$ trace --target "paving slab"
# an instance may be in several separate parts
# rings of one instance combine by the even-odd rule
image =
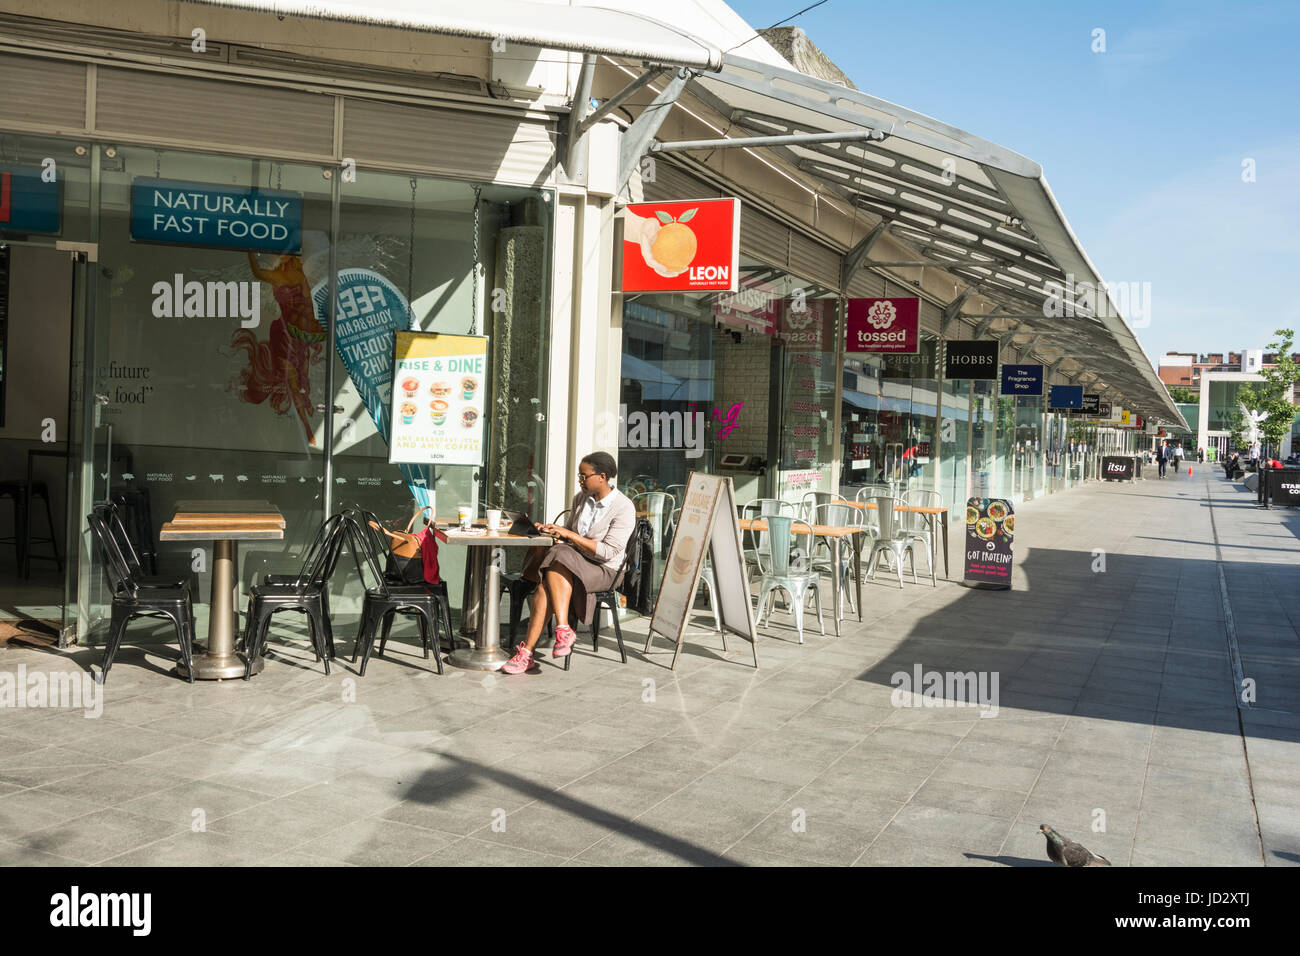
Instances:
[[[1300,583],[1300,525],[1289,512],[1257,510],[1253,497],[1212,474],[1191,479],[1082,487],[1020,505],[1012,592],[969,591],[950,581],[899,588],[882,579],[864,587],[864,624],[849,612],[839,638],[809,633],[799,646],[780,611],[760,640],[757,672],[738,638],[724,655],[715,634],[693,628],[676,673],[665,641],[644,656],[645,619],[625,622],[629,663],[580,641],[567,674],[547,659],[539,675],[434,674],[405,628],[360,679],[342,639],[338,665],[326,679],[293,621],[278,628],[274,656],[254,681],[188,685],[168,671],[175,652],[162,645],[126,648],[110,675],[99,720],[55,708],[0,711],[0,865],[874,865],[1047,866],[1039,823],[1048,822],[1121,866],[1298,865],[1300,856],[1300,611],[1291,599]],[[0,648],[0,670],[78,671],[99,660],[99,651]],[[898,692],[898,678],[917,669],[982,678],[998,698],[981,712],[960,676],[934,699]],[[1256,700],[1241,700],[1236,667],[1255,681]],[[1094,573],[1095,548],[1106,552],[1105,572]]]

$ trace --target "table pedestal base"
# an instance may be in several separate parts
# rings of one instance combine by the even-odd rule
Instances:
[[[453,666],[464,669],[482,671],[497,671],[509,660],[510,655],[498,646],[478,649],[465,648],[454,651],[448,658],[448,662]]]
[[[238,678],[243,679],[246,667],[244,654],[233,654],[222,656],[196,653],[194,657],[194,675],[196,680],[218,680]],[[178,658],[176,664],[177,673],[183,678],[189,679],[183,658]],[[252,668],[252,674],[259,674],[265,666],[265,657],[258,657]]]
[[[453,651],[449,658],[451,665],[459,668],[480,671],[497,671],[512,656],[500,647],[499,607],[501,598],[499,571],[504,558],[500,547],[471,548],[471,556],[476,552],[484,557],[469,561],[469,570],[473,585],[469,592],[479,595],[478,618],[475,637],[476,647],[472,649],[466,648]]]

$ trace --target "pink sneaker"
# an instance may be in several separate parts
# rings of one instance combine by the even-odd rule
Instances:
[[[533,654],[524,643],[520,643],[513,657],[501,668],[502,672],[513,675],[525,672],[533,665]]]
[[[576,635],[572,628],[567,626],[558,626],[555,631],[555,638],[553,647],[552,656],[557,658],[566,656],[570,654],[572,646],[576,639]]]

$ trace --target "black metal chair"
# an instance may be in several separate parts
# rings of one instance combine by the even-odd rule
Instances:
[[[345,509],[355,524],[366,536],[376,557],[387,554],[390,544],[386,536],[374,526],[380,524],[374,513],[352,504]],[[449,653],[455,649],[454,636],[451,619],[449,591],[447,581],[443,580],[436,584],[423,583],[436,602],[440,625],[445,627],[447,649]],[[379,656],[383,656],[390,635],[394,613],[387,613],[383,620],[380,642]],[[414,587],[419,585],[410,585],[385,565],[383,569],[384,581],[391,587]],[[364,579],[361,569],[360,556],[354,552],[358,573]]]
[[[119,486],[113,488],[110,497],[112,502],[117,508],[124,526],[134,530],[133,542],[138,542],[138,554],[143,563],[148,565],[151,574],[157,574],[157,563],[150,494],[148,489]]]
[[[118,506],[114,503],[103,503],[95,506],[93,510],[103,521],[115,539],[131,575],[139,588],[187,588],[189,583],[188,578],[179,578],[169,575],[148,574],[144,570],[142,563],[123,521]]]
[[[250,680],[255,659],[265,654],[271,618],[277,611],[292,610],[306,614],[317,661],[324,661],[324,674],[329,675],[329,658],[334,656],[333,637],[327,595],[329,581],[337,565],[347,531],[346,518],[341,514],[334,514],[323,522],[305,556],[301,571],[289,581],[282,580],[285,575],[267,575],[263,584],[250,588],[248,608],[243,643],[246,650],[245,680]]]
[[[393,585],[384,575],[380,561],[379,543],[369,528],[369,522],[376,519],[372,513],[360,511],[346,513],[344,521],[350,543],[377,584],[373,587],[367,587],[363,601],[361,619],[352,657],[353,663],[361,655],[360,676],[364,676],[377,634],[382,628],[383,636],[378,655],[383,657],[392,617],[396,613],[413,614],[417,617],[424,656],[428,660],[431,637],[435,652],[434,657],[440,676],[444,670],[439,641],[440,624],[445,619],[450,642],[450,618],[446,603],[446,589],[425,585]]]
[[[622,635],[618,612],[620,606],[618,589],[621,585],[634,560],[633,549],[641,529],[639,520],[625,546],[623,565],[610,588],[595,593],[595,608],[592,621],[592,630],[593,652],[598,652],[601,610],[603,606],[610,610],[622,664],[628,662]],[[565,657],[564,671],[568,672],[573,655],[572,650]],[[553,636],[553,623],[548,620],[548,629]]]
[[[619,575],[611,589],[595,592],[596,604],[592,624],[593,652],[598,652],[598,644],[600,632],[601,607],[609,607],[613,621],[613,625],[622,663],[627,664],[627,657],[621,631],[619,616],[619,604],[617,587],[621,584],[626,568]],[[566,673],[570,668],[570,663],[574,655],[571,650],[565,657],[564,669]],[[548,622],[548,631],[553,635],[553,622]]]
[[[110,528],[99,514],[92,512],[87,519],[97,544],[112,591],[111,625],[103,659],[101,680],[106,679],[130,620],[138,616],[161,616],[171,620],[175,627],[189,682],[194,683],[193,650],[195,626],[189,588],[144,588],[135,580]]]

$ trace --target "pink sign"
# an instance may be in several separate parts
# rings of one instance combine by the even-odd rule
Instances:
[[[903,298],[852,298],[848,300],[845,351],[849,353],[917,353],[919,349],[919,297]]]

